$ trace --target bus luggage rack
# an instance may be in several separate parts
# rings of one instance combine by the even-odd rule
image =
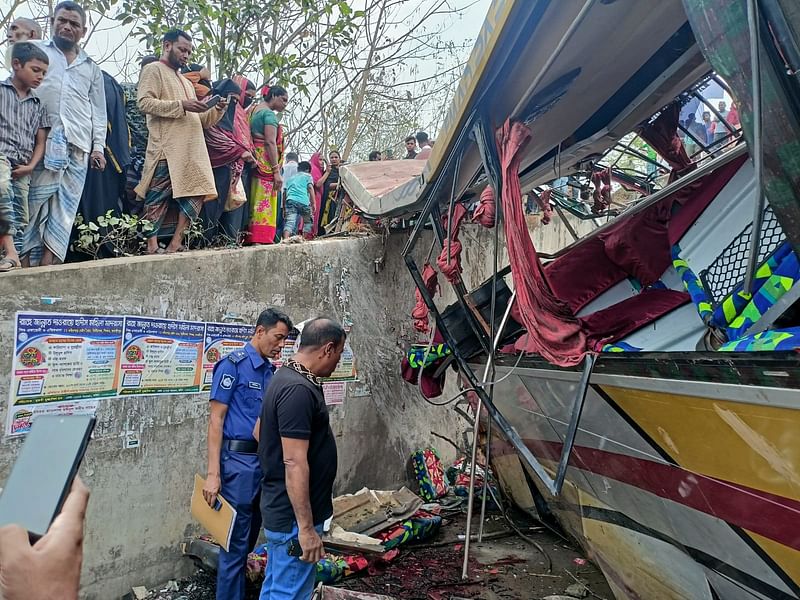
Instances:
[[[729,244],[708,268],[700,272],[699,276],[704,287],[715,308],[744,280],[750,246],[752,227],[752,222]],[[762,265],[782,244],[786,239],[781,227],[771,207],[767,206],[764,211],[757,264]]]

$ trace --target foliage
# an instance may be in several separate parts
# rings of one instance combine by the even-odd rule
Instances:
[[[346,0],[239,0],[232,2],[224,0],[121,0],[121,10],[116,18],[124,25],[133,25],[132,35],[142,40],[150,51],[159,51],[163,33],[174,26],[192,32],[195,45],[194,61],[209,66],[218,78],[236,73],[259,74],[261,79],[292,86],[296,90],[305,91],[309,56],[324,47],[329,50],[351,43],[363,12],[353,10]]]
[[[140,254],[146,244],[145,234],[153,230],[154,226],[151,222],[134,215],[124,214],[117,214],[115,210],[110,210],[98,217],[96,222],[92,221],[86,222],[80,213],[76,216],[75,225],[78,231],[78,236],[72,246],[73,251],[87,254],[96,259],[102,257],[103,252],[109,252],[115,256],[129,256]]]

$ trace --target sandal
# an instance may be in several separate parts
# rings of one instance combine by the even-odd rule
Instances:
[[[11,258],[7,257],[3,257],[0,261],[0,273],[7,272],[21,268],[20,262]]]

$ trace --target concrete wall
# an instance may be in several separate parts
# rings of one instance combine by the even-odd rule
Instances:
[[[237,312],[250,321],[267,305],[279,305],[296,320],[323,313],[352,321],[351,343],[358,361],[360,396],[354,397],[351,383],[345,403],[330,410],[339,450],[338,492],[354,491],[362,487],[393,488],[406,484],[406,460],[414,448],[434,442],[431,429],[456,440],[461,423],[455,413],[427,405],[398,377],[402,346],[413,338],[409,315],[414,302],[412,282],[399,256],[405,236],[390,239],[385,269],[376,275],[373,261],[385,251],[380,238],[323,241],[310,244],[223,251],[193,252],[178,256],[110,260],[17,272],[0,277],[0,344],[11,349],[15,310],[50,310],[79,313],[110,313],[217,321],[227,312]],[[83,589],[85,597],[105,600],[121,596],[133,585],[152,585],[187,571],[189,562],[179,557],[179,541],[197,531],[187,510],[194,472],[205,473],[207,394],[103,400],[99,406],[96,433],[80,473],[93,491],[88,515]],[[0,441],[0,481],[5,481],[19,446],[19,439]],[[0,397],[7,399],[11,352],[5,352],[0,363]],[[141,447],[123,451],[124,431],[140,431]],[[55,306],[40,306],[41,296],[55,296],[64,299]],[[453,451],[439,440],[442,452],[453,458]],[[2,402],[0,421],[5,423],[6,401]]]
[[[123,314],[214,321],[233,311],[250,321],[267,305],[279,306],[297,320],[324,313],[352,323],[351,343],[356,356],[361,383],[349,385],[346,403],[330,410],[340,455],[337,492],[355,491],[363,486],[393,489],[407,483],[406,465],[409,454],[417,447],[434,443],[449,461],[455,450],[431,434],[432,430],[460,442],[463,423],[453,410],[429,405],[398,376],[402,347],[418,339],[409,316],[414,303],[413,283],[399,254],[408,236],[395,235],[384,245],[379,237],[323,241],[300,245],[196,252],[170,257],[137,257],[14,272],[0,276],[0,345],[13,348],[13,316],[18,309],[95,314]],[[188,512],[194,472],[205,474],[207,394],[102,400],[98,409],[98,423],[81,474],[92,490],[86,532],[83,596],[90,599],[117,599],[133,585],[152,585],[187,573],[192,565],[178,554],[181,539],[198,531]],[[469,289],[491,275],[493,234],[477,226],[466,226],[462,234],[464,278]],[[572,240],[557,218],[550,226],[529,225],[537,248],[550,253]],[[20,439],[0,440],[0,481],[5,481],[20,445]],[[0,398],[8,398],[11,351],[0,357]],[[136,449],[123,450],[124,432],[137,431],[142,444]],[[430,236],[419,242],[416,254],[421,265],[430,246]],[[443,296],[437,303],[443,307],[455,299],[442,277]],[[40,305],[42,295],[63,299],[53,307]],[[385,267],[375,274],[374,259],[385,255]],[[444,398],[455,391],[455,379],[451,373]],[[6,423],[6,401],[0,402],[0,423]]]

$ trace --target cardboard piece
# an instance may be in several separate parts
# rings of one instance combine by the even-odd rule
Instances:
[[[218,495],[221,505],[220,510],[215,510],[208,505],[203,496],[202,491],[206,480],[196,473],[191,503],[191,514],[214,538],[224,549],[228,551],[233,528],[237,514],[237,512],[222,495]]]

